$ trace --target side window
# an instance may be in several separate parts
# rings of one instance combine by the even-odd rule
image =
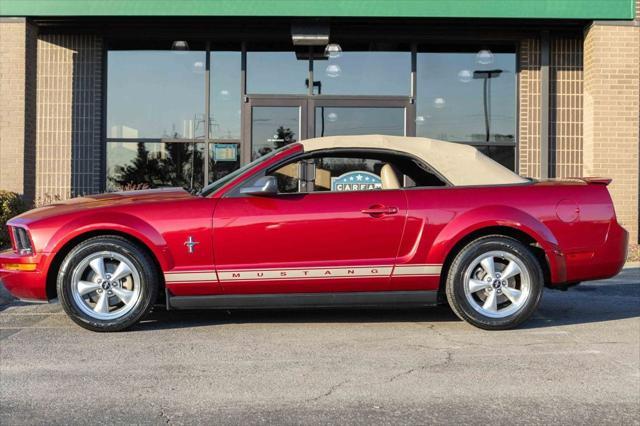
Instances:
[[[279,193],[322,192],[340,192],[382,190],[388,190],[412,187],[442,186],[447,185],[426,167],[412,158],[397,154],[350,152],[336,154],[327,154],[296,161],[285,165],[269,173],[277,178]]]
[[[278,191],[281,193],[294,193],[301,192],[300,164],[300,160],[295,162],[290,163],[276,170],[270,174],[276,177],[278,184]]]
[[[315,168],[314,191],[330,191],[339,192],[390,189],[399,189],[399,187],[395,188],[384,188],[381,176],[381,171],[384,164],[381,160],[366,158],[338,157],[320,157],[314,159]]]

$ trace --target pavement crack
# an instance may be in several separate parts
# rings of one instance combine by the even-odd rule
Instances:
[[[167,413],[166,414],[166,409],[162,406],[153,402],[149,404],[153,407],[157,407],[158,415],[159,419],[161,419],[164,423],[169,424],[171,423],[171,419]]]
[[[305,402],[314,402],[324,398],[328,397],[332,394],[338,389],[349,382],[349,380],[345,380],[335,385],[333,385],[324,393],[318,396],[305,400]]]
[[[166,424],[170,424],[171,420],[170,418],[165,412],[164,408],[160,407],[159,412],[159,416],[164,420]]]
[[[433,364],[423,365],[405,370],[392,376],[385,382],[389,383],[393,382],[401,378],[409,375],[415,372],[430,369],[441,367],[445,367],[449,365],[453,360],[453,353],[449,350],[444,351],[446,355],[443,361]]]
[[[490,345],[486,345],[479,343],[463,341],[453,338],[449,335],[440,329],[434,324],[427,324],[419,322],[413,322],[422,328],[425,328],[431,331],[437,336],[443,339],[445,342],[460,345],[463,347],[491,347]]]
[[[424,366],[419,366],[421,367],[413,368],[409,369],[396,374],[395,375],[390,377],[387,381],[387,383],[389,383],[393,382],[402,377],[410,374],[419,369],[423,369],[426,367]]]

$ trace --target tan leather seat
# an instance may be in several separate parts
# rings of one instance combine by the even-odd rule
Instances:
[[[400,189],[401,187],[400,180],[397,174],[391,165],[387,163],[382,166],[380,173],[382,184],[382,189]]]

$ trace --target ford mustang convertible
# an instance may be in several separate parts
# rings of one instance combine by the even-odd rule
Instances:
[[[369,135],[320,138],[289,144],[210,184],[196,195],[176,188],[114,193],[78,198],[27,212],[8,221],[13,249],[0,253],[0,278],[8,290],[20,299],[42,301],[58,299],[72,320],[91,331],[115,331],[125,329],[140,321],[156,303],[165,304],[167,309],[209,308],[234,309],[369,306],[395,305],[412,307],[448,303],[460,318],[482,329],[505,329],[515,327],[531,316],[539,302],[544,287],[566,288],[581,281],[611,277],[619,272],[626,258],[628,233],[618,224],[607,186],[609,179],[587,178],[558,181],[536,181],[520,177],[469,146],[427,139]]]

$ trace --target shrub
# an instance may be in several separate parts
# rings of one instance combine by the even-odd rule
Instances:
[[[19,194],[3,190],[0,190],[0,248],[8,247],[10,244],[10,238],[6,224],[9,219],[27,210],[27,207],[23,201]]]

